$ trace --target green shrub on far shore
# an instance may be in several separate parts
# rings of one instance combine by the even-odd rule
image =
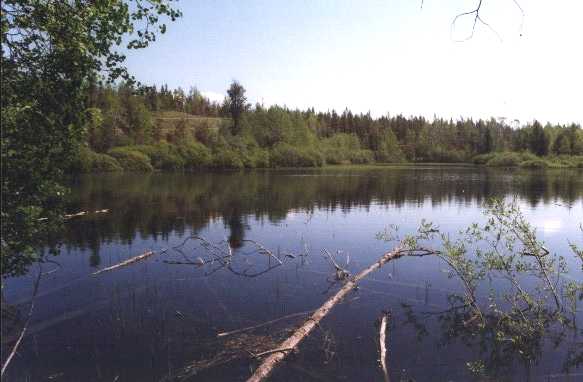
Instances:
[[[549,166],[548,162],[542,159],[535,159],[533,160],[528,160],[520,163],[520,167],[525,168],[537,169],[541,169],[548,168]]]
[[[559,155],[561,156],[549,157],[547,160],[549,167],[556,168],[583,168],[583,156],[577,156]]]
[[[219,148],[213,153],[211,165],[212,167],[220,169],[244,169],[244,162],[240,159],[238,154],[234,151],[228,148]]]
[[[495,153],[486,153],[488,154],[483,154],[477,155],[472,158],[472,162],[475,164],[482,165],[484,165],[493,158],[497,154]]]
[[[136,172],[149,172],[154,170],[149,157],[141,152],[137,151],[129,146],[124,146],[111,149],[107,154],[111,156],[116,159],[121,166],[125,171]]]
[[[324,158],[320,152],[312,148],[300,148],[292,146],[288,144],[278,144],[272,151],[270,157],[271,167],[321,167],[324,163]]]
[[[344,133],[339,133],[331,137],[322,139],[320,145],[326,164],[366,164],[374,161],[374,153],[370,150],[362,149],[358,136]]]
[[[164,143],[160,143],[155,145],[150,145],[128,146],[129,149],[140,152],[148,157],[152,166],[154,169],[172,171],[180,170],[184,168],[184,160],[179,153],[175,145]]]
[[[368,164],[374,162],[374,153],[370,150],[365,149],[361,149],[350,153],[349,158],[350,162],[353,164]]]
[[[183,161],[185,169],[190,170],[198,169],[203,168],[210,166],[212,159],[211,151],[205,146],[197,142],[192,142],[185,144],[179,145],[177,148],[178,153],[181,157]]]
[[[123,171],[123,169],[117,161],[116,159],[106,154],[97,153],[86,147],[80,147],[77,157],[72,166],[72,171],[76,173],[90,173],[113,172]]]
[[[473,162],[476,163],[476,158],[481,161],[488,158],[490,158],[485,162],[486,166],[495,167],[516,167],[520,166],[524,162],[535,162],[543,160],[530,152],[516,153],[518,152],[498,152],[500,153],[495,153],[485,154],[487,155],[480,158],[475,157]]]
[[[522,161],[520,154],[513,152],[506,152],[500,153],[495,155],[485,163],[487,166],[494,167],[515,167],[519,166]]]
[[[472,161],[476,164],[484,164],[490,167],[516,167],[536,169],[555,168],[583,168],[583,156],[566,156],[568,155],[539,157],[529,152],[518,153],[514,152],[501,152],[497,153],[492,153],[475,156]]]

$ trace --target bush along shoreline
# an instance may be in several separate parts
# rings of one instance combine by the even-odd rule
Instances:
[[[116,147],[105,153],[97,153],[86,147],[80,147],[78,157],[71,170],[72,173],[142,172],[163,171],[171,172],[182,171],[229,170],[280,168],[307,168],[342,165],[393,164],[422,164],[427,162],[394,161],[390,162],[375,161],[373,153],[366,150],[342,153],[336,151],[320,150],[313,148],[304,149],[284,144],[278,145],[271,150],[267,150],[256,147],[242,151],[235,148],[224,147],[213,150],[197,142],[180,145],[161,143],[150,145],[132,145]],[[456,162],[442,162],[444,164],[461,163],[469,163],[480,166],[503,168],[545,169],[577,168],[583,169],[583,156],[551,156],[542,158],[528,152],[519,153],[513,152],[501,152],[474,156],[471,162],[462,161]],[[441,162],[432,162],[437,165]]]
[[[528,152],[498,152],[478,155],[473,158],[473,163],[479,165],[484,165],[490,167],[515,167],[535,169],[558,168],[583,168],[583,155],[553,155],[544,157],[540,157]]]

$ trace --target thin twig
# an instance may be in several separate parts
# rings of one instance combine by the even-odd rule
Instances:
[[[310,310],[312,311],[307,311],[296,313],[291,314],[259,324],[252,326],[226,332],[218,333],[216,337],[224,337],[229,336],[234,334],[238,334],[254,330],[263,327],[285,320],[293,318],[310,314],[314,312],[314,310]]]
[[[290,352],[294,350],[294,348],[284,348],[280,349],[274,349],[255,354],[256,353],[253,353],[248,350],[245,350],[254,358],[258,358],[275,353],[286,352]]]
[[[261,253],[269,256],[273,258],[277,261],[278,261],[280,265],[284,263],[283,262],[269,250],[259,243],[253,240],[247,239],[241,241],[244,242],[249,242],[253,244],[259,248],[259,253]]]

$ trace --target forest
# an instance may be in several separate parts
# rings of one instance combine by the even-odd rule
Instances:
[[[244,87],[234,80],[223,102],[210,101],[195,86],[189,89],[136,85],[126,82],[115,85],[89,84],[87,92],[87,113],[84,144],[78,149],[78,158],[73,165],[72,172],[141,171],[164,170],[171,171],[210,168],[234,169],[278,167],[318,167],[322,165],[419,162],[448,163],[471,163],[499,167],[545,168],[550,167],[583,167],[583,130],[579,124],[542,124],[537,121],[525,123],[492,118],[488,120],[427,118],[420,116],[387,115],[373,119],[370,113],[354,113],[347,108],[343,112],[290,109],[284,106],[251,105],[247,101]]]

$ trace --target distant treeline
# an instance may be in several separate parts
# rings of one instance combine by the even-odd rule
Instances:
[[[237,83],[232,84],[230,94],[221,103],[211,101],[194,88],[186,92],[180,88],[171,90],[166,87],[135,87],[126,83],[116,86],[90,85],[88,93],[88,123],[86,127],[86,145],[79,149],[79,158],[73,170],[78,172],[174,170],[208,168],[315,167],[330,164],[394,163],[403,162],[471,162],[493,166],[554,167],[583,167],[583,130],[579,124],[543,126],[537,121],[520,126],[511,126],[502,120],[440,119],[428,120],[423,117],[385,116],[374,118],[369,114],[353,113],[347,109],[340,114],[336,111],[316,112],[313,108],[301,111],[278,106],[265,107],[259,104],[252,106],[246,103],[245,89]]]

